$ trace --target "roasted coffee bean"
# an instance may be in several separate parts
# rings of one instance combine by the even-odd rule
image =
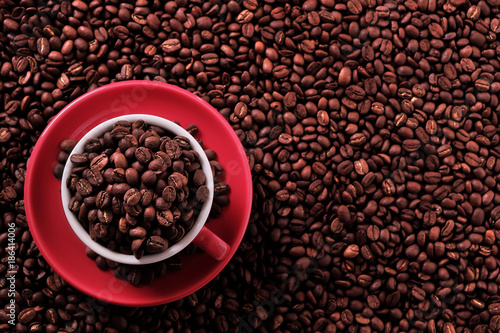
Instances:
[[[364,176],[365,175],[369,172],[369,167],[367,163],[364,159],[360,159],[362,160],[356,161],[354,163],[354,168],[357,174]]]
[[[88,163],[89,162],[88,155],[84,154],[74,154],[70,156],[70,161],[76,166],[82,166]]]
[[[75,186],[76,192],[82,196],[86,196],[91,194],[93,189],[89,181],[85,179],[80,179],[76,182]]]
[[[201,203],[205,202],[207,199],[209,195],[209,189],[204,185],[203,185],[199,187],[196,193],[196,200]]]
[[[153,154],[149,148],[143,147],[138,147],[135,151],[135,157],[137,160],[139,162],[143,164],[149,163],[152,160]]]
[[[92,187],[98,187],[104,183],[104,179],[100,171],[90,169],[86,169],[85,171],[84,169],[83,175],[88,181]]]
[[[139,190],[135,189],[136,188],[131,188],[125,193],[123,198],[124,202],[128,205],[133,206],[139,203],[141,196]]]
[[[97,208],[103,208],[110,207],[112,198],[110,194],[108,192],[104,191],[101,191],[97,194],[96,199],[96,204]]]
[[[174,187],[172,186],[167,186],[163,189],[162,194],[162,198],[167,202],[171,202],[175,201],[176,197],[176,191]]]
[[[352,244],[347,247],[343,254],[345,258],[350,259],[352,259],[358,256],[360,251],[358,245],[354,244]]]
[[[156,216],[159,223],[161,225],[165,227],[167,227],[171,226],[174,221],[173,213],[169,210],[158,210]]]
[[[95,153],[99,153],[102,149],[102,145],[99,139],[97,138],[91,138],[87,140],[84,145],[84,151],[90,153],[94,152]]]
[[[77,140],[71,139],[66,139],[61,142],[59,146],[61,150],[67,153],[71,153],[71,152],[78,142]]]
[[[157,236],[152,236],[146,240],[146,250],[151,253],[157,253],[165,251],[168,247],[168,241],[161,237]]]
[[[36,316],[36,312],[35,309],[31,308],[26,308],[19,313],[18,319],[20,323],[25,325],[32,321]]]
[[[94,157],[90,163],[90,168],[95,170],[100,171],[104,169],[107,165],[109,160],[109,157],[105,154],[101,154],[95,157]]]
[[[182,46],[181,45],[180,41],[177,39],[168,39],[161,44],[161,48],[165,53],[169,54],[174,53],[180,50]]]

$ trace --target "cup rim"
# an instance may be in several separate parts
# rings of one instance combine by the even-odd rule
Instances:
[[[214,195],[214,182],[211,167],[208,159],[203,149],[193,136],[180,126],[169,120],[161,117],[147,114],[129,114],[109,119],[99,124],[87,132],[78,142],[69,155],[63,171],[61,182],[61,198],[64,212],[67,220],[73,231],[82,242],[94,252],[103,257],[119,263],[133,265],[145,265],[155,263],[169,258],[180,252],[193,241],[204,226],[207,220],[212,206]],[[70,161],[70,157],[74,154],[83,152],[83,148],[86,141],[92,137],[98,137],[111,128],[116,122],[121,120],[129,121],[144,120],[147,124],[160,127],[172,133],[172,134],[186,137],[190,142],[192,149],[198,153],[202,170],[206,178],[206,185],[209,190],[209,195],[202,207],[192,228],[183,236],[181,240],[169,247],[163,252],[152,254],[145,254],[141,259],[137,259],[134,255],[130,255],[117,252],[111,250],[91,239],[89,232],[83,227],[76,217],[69,209],[69,203],[71,196],[69,189],[67,188],[66,181],[75,165]]]

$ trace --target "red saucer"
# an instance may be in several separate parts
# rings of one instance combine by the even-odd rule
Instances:
[[[107,302],[128,306],[150,306],[171,302],[191,294],[212,280],[227,264],[239,246],[248,224],[252,201],[252,183],[250,170],[245,152],[239,140],[226,120],[210,105],[195,95],[175,86],[153,81],[127,81],[108,85],[94,90],[73,101],[50,122],[38,140],[28,163],[25,186],[25,208],[30,230],[42,255],[51,266],[65,281],[86,294]],[[219,162],[225,170],[225,180],[230,186],[230,205],[224,208],[221,216],[216,219],[211,219],[207,227],[229,244],[231,248],[230,255],[223,261],[218,261],[203,252],[183,256],[183,268],[175,272],[168,272],[163,278],[154,280],[150,285],[137,287],[116,278],[111,271],[104,272],[98,269],[94,261],[85,255],[85,246],[76,236],[65,219],[60,196],[60,181],[53,176],[53,168],[57,162],[60,141],[69,138],[80,139],[86,132],[101,122],[123,114],[141,113],[154,115],[177,121],[184,127],[194,123],[199,127],[199,133],[196,137],[202,140],[205,148],[210,148],[217,152]]]

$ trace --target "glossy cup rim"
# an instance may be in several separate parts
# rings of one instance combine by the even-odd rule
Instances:
[[[64,168],[61,183],[61,198],[64,212],[67,220],[70,226],[80,240],[94,252],[103,257],[119,263],[133,265],[143,265],[155,263],[169,258],[180,252],[193,241],[204,226],[208,218],[211,209],[214,196],[214,182],[211,167],[207,157],[203,149],[193,136],[180,126],[171,121],[161,117],[145,114],[129,114],[106,120],[93,128],[84,135],[78,142],[70,154]],[[70,192],[66,185],[66,181],[70,175],[74,165],[70,160],[71,155],[83,152],[83,148],[85,143],[89,138],[101,136],[105,131],[110,130],[115,123],[121,120],[130,121],[143,120],[148,124],[160,127],[172,133],[172,134],[186,137],[190,142],[192,149],[196,151],[200,158],[200,163],[206,178],[206,185],[209,190],[209,195],[207,199],[203,204],[201,209],[193,226],[183,237],[180,241],[170,246],[164,252],[153,254],[146,254],[140,259],[135,258],[133,255],[129,255],[110,250],[104,246],[92,240],[88,232],[81,224],[73,213],[69,209],[69,202],[71,198]]]

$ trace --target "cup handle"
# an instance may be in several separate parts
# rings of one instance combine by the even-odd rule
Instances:
[[[217,260],[220,261],[224,260],[228,255],[230,250],[230,246],[223,240],[205,226],[204,226],[193,241],[195,244],[208,254]]]

